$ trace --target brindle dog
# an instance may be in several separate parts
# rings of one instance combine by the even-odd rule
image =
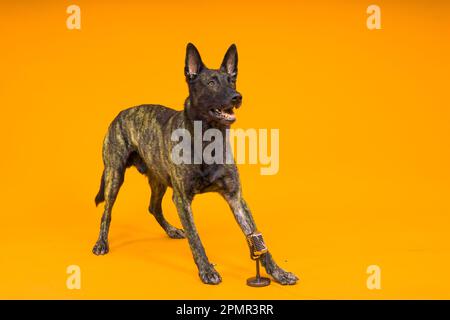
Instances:
[[[151,196],[149,209],[169,237],[177,239],[187,237],[201,280],[207,284],[217,284],[221,282],[220,276],[208,259],[194,223],[191,207],[191,202],[196,194],[207,192],[219,192],[228,203],[240,227],[246,236],[256,232],[256,226],[249,209],[243,197],[238,172],[235,164],[175,164],[171,159],[171,151],[178,142],[172,141],[171,136],[173,131],[181,128],[187,130],[194,136],[194,121],[201,121],[203,131],[212,128],[220,130],[225,140],[227,136],[225,132],[236,119],[233,110],[241,105],[242,97],[236,90],[237,67],[238,59],[236,45],[231,45],[225,55],[220,69],[208,69],[203,63],[199,53],[193,44],[187,44],[185,67],[185,74],[189,89],[189,95],[185,102],[184,111],[177,111],[158,105],[143,105],[124,110],[113,120],[104,139],[103,150],[104,171],[101,180],[100,190],[95,200],[97,205],[105,200],[104,212],[102,217],[99,238],[93,249],[93,254],[102,255],[109,252],[108,233],[110,225],[112,208],[124,179],[125,170],[134,165],[139,172],[147,176],[151,189]],[[280,284],[295,284],[298,279],[294,274],[283,270],[275,262],[271,254],[268,252],[262,255],[261,261],[267,272]],[[184,231],[173,226],[163,216],[161,203],[167,187],[173,188],[173,201],[176,206]],[[224,148],[224,153],[229,152],[228,148]]]

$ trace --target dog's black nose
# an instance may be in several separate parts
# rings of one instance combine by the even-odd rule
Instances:
[[[237,93],[232,97],[232,100],[231,98],[232,103],[236,105],[241,103],[242,102],[242,98],[241,94]]]

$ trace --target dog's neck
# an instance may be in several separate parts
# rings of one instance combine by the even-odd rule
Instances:
[[[205,132],[210,129],[215,129],[221,132],[223,151],[223,157],[224,161],[229,161],[226,159],[231,159],[231,161],[234,161],[231,152],[232,149],[228,138],[230,134],[226,131],[231,127],[215,123],[211,123],[202,118],[196,111],[189,97],[185,101],[184,109],[183,113],[184,123],[184,128],[188,130],[191,135],[191,137],[195,137],[196,134],[198,134],[198,122],[201,122],[201,126],[202,150],[206,145],[210,144],[210,141],[204,141],[203,139]],[[192,146],[195,151],[194,142],[195,138],[191,140]],[[194,129],[197,128],[197,130]]]

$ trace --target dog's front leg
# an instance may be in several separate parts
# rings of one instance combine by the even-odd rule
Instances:
[[[242,230],[245,235],[248,236],[255,232],[257,228],[251,213],[245,201],[240,194],[228,195],[230,194],[222,194],[228,203],[233,213],[235,218]],[[261,263],[265,268],[267,273],[273,277],[277,282],[283,285],[290,285],[295,284],[298,278],[295,274],[286,271],[277,265],[269,251],[261,256]]]
[[[190,199],[181,192],[174,190],[173,196],[173,200],[177,208],[178,213],[190,246],[194,259],[199,271],[199,275],[202,281],[206,284],[219,284],[221,281],[221,275],[215,270],[213,266],[209,261],[207,257],[196,228],[195,226],[191,209],[191,205],[192,199]]]

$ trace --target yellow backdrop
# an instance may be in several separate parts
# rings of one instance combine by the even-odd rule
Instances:
[[[444,1],[380,1],[382,30],[367,30],[366,23],[368,1],[189,1],[75,1],[81,7],[81,30],[68,30],[66,24],[68,1],[2,1],[0,13],[1,50],[0,69],[1,124],[0,243],[0,298],[269,298],[276,299],[331,298],[450,298],[449,194],[450,190],[449,5]],[[246,287],[245,280],[255,272],[245,241],[225,202],[215,194],[200,195],[194,202],[195,220],[209,257],[224,279],[220,286],[204,286],[200,281],[186,241],[168,239],[147,210],[150,192],[146,180],[133,169],[128,172],[114,209],[110,237],[110,254],[98,258],[90,252],[97,238],[102,208],[93,206],[102,170],[101,146],[108,124],[121,109],[144,103],[160,103],[180,110],[188,91],[182,75],[186,42],[196,43],[207,66],[218,67],[228,45],[236,42],[240,57],[238,87],[245,99],[234,128],[278,128],[280,132],[280,172],[275,176],[262,176],[256,165],[240,165],[245,197],[278,263],[302,278],[296,286],[284,287],[276,284],[260,289]],[[81,267],[81,290],[66,289],[66,267],[75,264]],[[368,290],[366,269],[370,264],[381,267],[381,290]],[[163,206],[170,221],[179,227],[180,223],[168,193]]]

